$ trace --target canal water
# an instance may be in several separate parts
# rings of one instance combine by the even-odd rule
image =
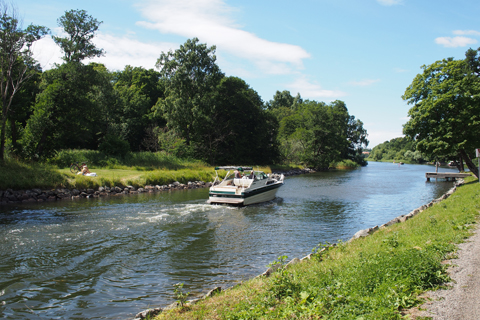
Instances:
[[[426,182],[425,172],[435,172],[435,166],[382,163],[371,162],[368,166],[356,170],[327,172],[288,177],[274,201],[242,208],[207,205],[208,189],[201,189],[30,205],[0,206],[0,319],[131,319],[138,312],[151,307],[165,306],[174,301],[173,285],[181,282],[192,297],[200,296],[216,286],[228,287],[262,273],[268,264],[284,254],[288,259],[305,257],[317,244],[348,240],[356,231],[385,223],[439,197],[453,186],[453,182],[439,181]],[[441,167],[440,171],[456,171]]]

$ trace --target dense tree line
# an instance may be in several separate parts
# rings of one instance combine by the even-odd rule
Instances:
[[[361,150],[368,145],[367,135],[362,122],[349,114],[344,101],[335,101],[329,104],[301,99],[300,94],[293,98],[288,91],[277,92],[271,101],[264,103],[256,91],[240,78],[224,76],[216,62],[215,46],[209,47],[195,38],[188,40],[175,51],[160,53],[155,69],[127,66],[121,71],[110,72],[104,65],[96,63],[84,64],[85,59],[107,54],[91,42],[101,23],[82,10],[70,10],[57,20],[66,37],[52,37],[64,53],[63,62],[44,72],[32,58],[29,45],[48,33],[47,27],[31,26],[24,30],[18,27],[10,28],[7,22],[19,22],[5,7],[4,16],[0,23],[0,37],[16,34],[16,53],[12,70],[21,70],[19,79],[7,79],[6,66],[2,65],[2,73],[5,81],[3,97],[1,140],[1,160],[5,150],[9,155],[32,160],[44,160],[52,157],[61,149],[87,149],[98,150],[113,156],[122,156],[131,151],[165,151],[183,157],[191,157],[204,160],[212,164],[245,164],[296,163],[318,168],[327,168],[332,162],[349,159],[365,165]],[[8,48],[0,47],[0,63],[8,58]],[[13,91],[7,89],[12,84],[17,85]]]
[[[384,160],[391,161],[400,161],[412,163],[423,163],[429,161],[429,159],[419,151],[416,149],[416,145],[415,141],[406,137],[398,137],[400,138],[395,138],[380,144],[374,147],[370,152],[368,159],[376,161],[380,161]]]

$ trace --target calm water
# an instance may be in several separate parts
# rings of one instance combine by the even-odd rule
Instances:
[[[453,186],[452,182],[426,182],[424,173],[434,171],[434,166],[401,165],[374,162],[359,170],[321,173],[289,177],[273,202],[242,208],[207,205],[208,189],[202,189],[130,196],[7,207],[0,207],[0,317],[8,319],[130,319],[138,312],[150,307],[165,306],[174,301],[173,284],[183,281],[185,290],[197,297],[216,286],[227,287],[262,273],[268,264],[281,255],[300,258],[310,253],[317,244],[349,239],[356,231],[385,223],[393,218],[406,213],[438,197]],[[440,171],[456,171],[442,167]]]

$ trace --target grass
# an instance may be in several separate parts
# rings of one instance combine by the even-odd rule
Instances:
[[[197,160],[180,159],[162,152],[155,153],[147,152],[128,153],[124,158],[116,158],[108,157],[97,151],[87,150],[61,150],[56,157],[43,164],[39,163],[27,163],[12,159],[7,159],[0,163],[0,190],[12,189],[17,190],[23,190],[36,188],[45,189],[52,189],[62,187],[73,189],[96,188],[103,186],[117,186],[122,187],[130,185],[138,188],[147,185],[164,185],[177,181],[184,184],[190,181],[202,181],[206,182],[213,181],[215,177],[215,172],[213,167]],[[90,171],[97,173],[97,177],[89,177],[72,174],[68,168],[72,162],[87,163]],[[261,167],[255,166],[255,170],[262,170],[269,173],[273,170],[269,167]],[[219,172],[220,177],[226,172]],[[287,170],[291,166],[283,166]]]
[[[0,163],[0,190],[5,190],[10,188],[15,190],[39,188],[53,188],[64,185],[68,179],[66,174],[56,170],[51,165],[34,163],[25,163],[10,159],[7,159]]]
[[[447,199],[429,208],[406,222],[381,229],[371,236],[346,243],[340,243],[333,247],[320,244],[317,248],[326,247],[325,251],[317,251],[311,260],[278,271],[268,278],[257,278],[193,305],[187,305],[182,308],[164,312],[154,319],[358,319],[409,319],[403,312],[421,302],[419,295],[425,291],[442,287],[449,279],[446,269],[448,265],[442,262],[454,255],[458,243],[462,242],[471,235],[471,229],[476,225],[480,209],[480,184],[469,177],[466,184],[458,188],[456,192]]]

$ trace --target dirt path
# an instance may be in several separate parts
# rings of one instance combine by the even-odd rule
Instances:
[[[473,236],[466,240],[466,242],[459,245],[458,258],[450,260],[448,263],[452,265],[448,270],[453,281],[451,282],[452,288],[447,290],[439,290],[426,293],[427,298],[427,302],[421,306],[411,310],[407,313],[410,313],[413,319],[421,317],[429,317],[434,320],[480,320],[480,232],[478,226]]]

